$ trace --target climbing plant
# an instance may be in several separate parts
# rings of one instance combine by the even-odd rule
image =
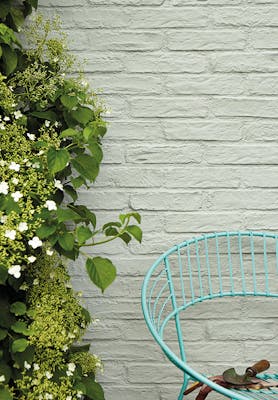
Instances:
[[[20,31],[25,18],[37,5],[36,1],[28,0],[16,3],[6,0],[1,2],[0,21],[0,240],[0,398],[4,400],[27,400],[43,399],[72,400],[80,398],[98,400],[104,399],[103,389],[95,380],[95,373],[102,365],[100,359],[89,352],[89,347],[78,344],[86,327],[92,321],[88,311],[82,307],[77,295],[72,289],[64,259],[76,260],[81,252],[86,258],[85,268],[92,282],[103,291],[112,283],[116,275],[116,269],[111,260],[105,258],[88,256],[85,249],[119,239],[127,243],[133,238],[140,242],[142,238],[139,213],[133,212],[119,215],[118,220],[99,226],[93,208],[80,204],[78,190],[82,186],[87,188],[96,180],[102,159],[101,141],[106,132],[106,123],[102,116],[105,108],[85,81],[81,73],[74,75],[77,63],[67,49],[64,35],[61,31],[58,19],[53,21],[45,20],[39,15],[22,33],[26,46],[23,47],[16,32]]]

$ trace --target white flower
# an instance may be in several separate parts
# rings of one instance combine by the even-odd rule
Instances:
[[[69,363],[68,366],[68,370],[72,372],[74,372],[76,368],[76,365],[73,363]]]
[[[72,400],[72,396],[68,396],[67,395],[66,400]]]
[[[45,393],[45,399],[48,400],[52,400],[53,399],[53,395],[48,393]]]
[[[54,186],[59,189],[62,190],[63,190],[63,186],[60,180],[58,180],[54,179]]]
[[[30,263],[34,263],[36,261],[36,257],[34,256],[30,256],[27,258]]]
[[[28,244],[34,249],[35,249],[42,246],[42,241],[36,236],[34,236],[30,241],[29,239]]]
[[[51,379],[53,375],[51,372],[47,371],[46,370],[45,375],[47,378],[47,379]]]
[[[38,156],[42,155],[46,152],[42,150],[41,150],[38,152]]]
[[[13,193],[12,192],[11,197],[13,197],[14,201],[16,202],[20,201],[18,200],[23,197],[22,193],[18,191],[17,191]]]
[[[5,130],[5,124],[4,123],[0,123],[0,128],[1,130]]]
[[[47,255],[52,256],[54,252],[53,250],[49,249],[47,249],[46,252]]]
[[[36,371],[40,369],[39,365],[36,363],[34,363],[33,366],[34,371]]]
[[[35,134],[27,133],[27,136],[30,140],[34,141],[36,138]]]
[[[26,222],[20,222],[18,226],[18,230],[21,232],[23,232],[27,230],[28,230],[28,226]]]
[[[9,186],[7,182],[3,181],[0,184],[0,194],[4,194],[6,195],[8,194]]]
[[[40,163],[38,162],[36,162],[32,164],[32,167],[36,169],[40,168]]]
[[[16,185],[20,182],[19,181],[17,178],[12,178],[12,183]]]
[[[1,215],[0,221],[3,225],[4,224],[7,222],[7,215],[3,215],[2,217]]]
[[[60,123],[57,121],[55,121],[54,124],[55,127],[59,127]]]
[[[53,60],[53,62],[57,63],[59,60],[59,58],[58,57],[54,57]]]
[[[0,382],[4,382],[5,381],[5,377],[6,376],[2,375],[0,377]]]
[[[6,162],[6,160],[5,162],[2,158],[0,161],[0,166],[3,166],[1,167],[5,166]]]
[[[12,170],[17,171],[17,173],[20,169],[20,165],[16,163],[13,161],[12,161],[9,166],[9,169]]]
[[[6,230],[4,236],[12,240],[15,240],[16,235],[16,231],[14,230]]]
[[[20,110],[16,111],[15,110],[14,115],[15,119],[18,119],[22,117],[23,115]]]
[[[68,338],[73,339],[74,339],[76,335],[72,333],[69,333],[68,336]]]
[[[27,361],[24,361],[24,368],[28,370],[32,367],[31,366]]]
[[[45,121],[45,126],[48,127],[50,126],[50,121],[46,120]]]
[[[64,345],[62,348],[63,351],[65,352],[70,348],[66,345]]]
[[[10,121],[10,117],[6,116],[2,119],[4,119],[4,121]]]
[[[55,202],[52,200],[47,200],[44,205],[44,207],[46,207],[49,211],[53,210],[57,210],[57,206]]]
[[[19,278],[21,275],[21,271],[20,273],[21,267],[20,265],[14,265],[8,269],[8,272],[11,276],[12,274],[15,278]]]
[[[39,279],[37,278],[36,277],[33,281],[33,285],[38,285],[39,283]]]

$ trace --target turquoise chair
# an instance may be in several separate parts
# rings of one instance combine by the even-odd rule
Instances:
[[[189,381],[197,381],[202,382],[228,398],[237,400],[264,399],[278,399],[278,388],[256,390],[240,389],[227,389],[209,380],[207,375],[193,369],[187,361],[186,351],[184,343],[184,326],[186,326],[186,317],[192,306],[198,307],[201,302],[227,301],[228,298],[243,297],[250,299],[267,297],[272,298],[271,305],[276,307],[276,316],[278,309],[278,304],[273,301],[278,298],[278,235],[270,233],[246,232],[222,232],[200,236],[174,246],[159,257],[149,270],[145,277],[142,289],[142,307],[145,320],[152,335],[170,361],[182,371],[184,376],[178,400],[182,400],[184,391],[188,387]],[[272,373],[263,373],[260,377],[278,380],[278,374]],[[167,342],[166,332],[172,329],[171,343]],[[172,347],[173,331],[176,336],[176,350]],[[254,361],[258,361],[257,357],[254,353]],[[213,393],[207,398],[214,398]],[[242,365],[244,360],[238,360]]]

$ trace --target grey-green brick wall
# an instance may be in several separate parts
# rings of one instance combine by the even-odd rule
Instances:
[[[99,177],[90,190],[81,192],[81,200],[97,212],[99,223],[112,220],[130,208],[141,212],[144,237],[142,245],[132,243],[127,249],[121,242],[114,242],[106,247],[96,249],[94,254],[103,255],[112,259],[118,268],[118,279],[102,296],[87,280],[82,258],[73,268],[74,286],[84,292],[85,302],[98,322],[90,327],[85,339],[92,342],[92,350],[104,360],[105,372],[98,377],[104,387],[107,400],[175,400],[182,374],[167,361],[145,327],[140,306],[140,290],[144,274],[159,254],[174,244],[199,233],[215,231],[246,229],[278,231],[278,0],[40,0],[40,11],[47,15],[60,14],[69,39],[70,48],[81,59],[87,59],[86,78],[104,100],[108,108],[109,131],[103,142],[104,160]],[[243,366],[261,357],[270,358],[273,365],[278,364],[277,312],[267,312],[271,304],[259,302],[252,306],[237,299],[229,307],[228,313],[215,303],[214,309],[204,307],[189,317],[187,339],[190,363],[202,372],[220,373],[226,365]],[[240,323],[235,323],[237,315],[241,318]]]

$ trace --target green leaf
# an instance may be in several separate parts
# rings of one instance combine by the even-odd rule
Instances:
[[[24,335],[28,336],[30,333],[30,331],[27,326],[26,322],[22,321],[18,321],[12,325],[11,328],[14,332],[18,333],[22,333]]]
[[[90,121],[94,119],[94,111],[87,107],[78,107],[77,110],[72,111],[71,114],[74,119],[80,123],[84,125],[85,125]]]
[[[5,298],[1,298],[0,301],[0,326],[4,328],[10,328],[11,325],[16,321],[14,315],[13,316],[10,312],[10,305],[6,299]],[[1,296],[3,296],[2,294],[1,292]]]
[[[68,129],[62,131],[60,135],[59,134],[60,138],[75,137],[80,135],[80,133],[76,131],[76,130],[72,128],[68,128]]]
[[[93,400],[105,400],[103,390],[100,384],[94,381],[90,378],[83,378],[82,381],[86,388],[86,396]]]
[[[89,123],[89,127],[92,128],[92,132],[90,136],[92,137],[93,136],[97,138],[99,136],[103,137],[107,131],[106,122],[102,121],[94,121]]]
[[[70,352],[73,353],[78,353],[87,352],[85,353],[89,352],[90,348],[90,344],[87,344],[83,345],[79,345],[81,346],[76,345],[72,345],[70,348]]]
[[[83,185],[83,184],[85,185],[86,184],[86,180],[81,176],[75,178],[71,178],[71,182],[74,188],[77,189]]]
[[[132,238],[131,237],[128,233],[124,232],[123,234],[118,237],[121,239],[127,244],[131,241]]]
[[[11,313],[12,313],[18,316],[23,315],[26,313],[27,309],[25,304],[21,302],[16,302],[12,304],[11,303],[10,309]]]
[[[100,145],[99,144],[95,142],[96,143],[89,143],[89,145],[88,147],[92,155],[97,161],[99,164],[102,161],[103,155],[102,149]]]
[[[90,180],[91,181],[95,180],[99,172],[99,165],[97,161],[92,157],[86,154],[83,154],[79,155],[75,158],[71,160],[72,165],[76,170],[78,172],[84,177]]]
[[[1,45],[0,48],[0,59],[2,57],[3,51]]]
[[[34,358],[35,350],[33,346],[27,346],[25,350],[21,352],[17,352],[12,354],[12,358],[16,363],[16,367],[19,368],[24,368],[24,364],[26,360],[29,364],[32,364]]]
[[[8,76],[9,75],[15,70],[17,65],[18,59],[16,51],[12,50],[11,48],[7,46],[3,46],[2,48],[3,54],[2,54],[5,66],[5,72]]]
[[[10,11],[11,7],[11,5],[9,1],[7,0],[3,0],[1,1],[0,14],[0,18],[3,20],[7,19],[6,18],[6,17]]]
[[[61,96],[60,99],[62,103],[66,108],[70,110],[78,104],[78,100],[76,96],[74,95],[72,96],[64,94],[64,95]]]
[[[17,8],[13,7],[12,6],[10,13],[11,16],[13,20],[14,24],[17,29],[18,30],[23,24],[25,19],[23,14],[21,10]]]
[[[123,224],[128,218],[132,217],[139,223],[141,223],[141,218],[140,214],[136,212],[131,212],[133,213],[121,214],[120,213],[119,218],[122,223]]]
[[[141,228],[135,225],[129,225],[126,229],[137,241],[141,243],[142,239],[142,232]]]
[[[105,235],[108,236],[115,236],[119,233],[117,229],[112,227],[108,227],[105,231]]]
[[[0,284],[5,284],[6,281],[8,277],[8,270],[4,265],[0,265]]]
[[[54,122],[57,120],[57,114],[53,111],[50,110],[46,111],[35,111],[31,113],[31,115],[40,119],[48,120]]]
[[[80,226],[76,229],[77,238],[79,243],[82,244],[86,242],[87,240],[91,238],[93,234],[89,228],[88,227]]]
[[[26,339],[22,338],[18,339],[17,339],[12,342],[12,350],[14,353],[19,352],[24,352],[27,347],[29,343]]]
[[[69,221],[80,220],[80,215],[76,213],[76,212],[71,209],[65,209],[59,208],[57,209],[57,213],[58,221],[60,222]]]
[[[91,316],[87,309],[83,307],[82,306],[81,312],[85,320],[85,322],[89,324],[92,321]]]
[[[59,237],[58,242],[63,249],[67,251],[71,251],[73,249],[74,245],[74,237],[72,233],[67,232],[65,233]]]
[[[102,230],[104,230],[108,227],[114,226],[119,227],[121,227],[121,223],[117,222],[107,222],[109,223],[104,224],[102,228]]]
[[[57,227],[56,225],[42,225],[37,229],[36,233],[40,239],[44,239],[50,236],[56,231]]]
[[[96,223],[96,217],[94,213],[89,210],[86,206],[82,205],[71,205],[70,207],[77,213],[78,213],[83,220],[87,223],[91,222],[95,229]]]
[[[5,339],[6,335],[7,337],[8,331],[5,329],[1,329],[0,327],[0,341],[4,339]]]
[[[69,185],[65,185],[64,187],[64,191],[69,195],[70,195],[73,200],[74,201],[75,201],[79,198],[78,197],[76,190],[73,187]]]
[[[0,396],[1,400],[13,400],[13,397],[11,393],[8,388],[3,387],[1,388],[0,389]]]
[[[53,147],[52,147],[48,150],[47,157],[48,167],[50,171],[54,174],[64,169],[69,161],[70,157],[69,152],[65,149],[61,149],[57,150]]]
[[[96,257],[94,258],[88,258],[86,264],[86,268],[89,276],[93,283],[103,291],[113,282],[116,276],[116,268],[109,259],[100,257]]]

